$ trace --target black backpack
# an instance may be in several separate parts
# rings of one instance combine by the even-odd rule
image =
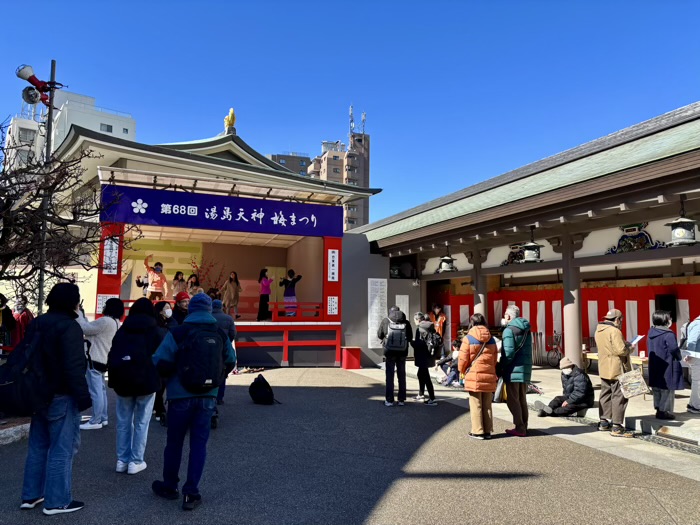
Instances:
[[[262,374],[259,374],[249,386],[249,394],[254,404],[271,405],[277,403],[282,404],[275,399],[272,388]]]
[[[53,393],[44,363],[42,345],[42,336],[39,327],[35,324],[35,329],[13,350],[5,363],[0,366],[0,412],[10,416],[28,417],[47,408],[53,397]]]
[[[407,341],[405,329],[406,327],[406,322],[395,323],[389,319],[388,333],[384,341],[384,348],[388,351],[405,351],[407,348]]]
[[[108,356],[108,386],[113,389],[119,396],[127,397],[147,395],[153,392],[154,378],[157,374],[152,360],[152,356],[144,341],[144,337],[140,334],[134,334],[127,332],[123,326],[117,332],[112,342],[112,346]]]
[[[225,359],[225,343],[226,337],[216,325],[202,324],[194,327],[188,331],[178,348],[177,359],[178,377],[183,387],[189,392],[195,394],[206,394],[214,388],[219,387],[226,378]]]

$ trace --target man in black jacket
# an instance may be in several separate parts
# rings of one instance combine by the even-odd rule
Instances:
[[[592,384],[588,376],[585,371],[578,367],[567,357],[563,357],[560,362],[560,368],[562,371],[562,377],[563,395],[555,397],[547,406],[540,401],[535,401],[535,407],[538,411],[538,417],[553,416],[559,416],[563,417],[578,413],[580,411],[593,407],[594,403],[594,392]]]
[[[40,348],[44,361],[45,378],[54,395],[47,409],[35,414],[31,421],[22,495],[21,509],[31,509],[44,501],[43,514],[50,515],[74,512],[83,508],[83,503],[72,499],[71,488],[73,459],[80,443],[80,412],[89,408],[92,404],[86,379],[86,360],[83,343],[83,331],[76,321],[80,298],[79,287],[70,283],[59,283],[53,287],[47,297],[48,313],[37,318],[29,326],[25,338],[31,340],[36,332],[40,333],[41,341]]]
[[[406,398],[406,361],[409,343],[412,339],[412,329],[406,318],[405,314],[396,306],[391,306],[388,317],[383,319],[377,331],[377,336],[381,341],[384,349],[386,380],[385,406],[390,407],[394,406],[394,371],[396,370],[399,388],[398,397],[398,406],[404,406]]]

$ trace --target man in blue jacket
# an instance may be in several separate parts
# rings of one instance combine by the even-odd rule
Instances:
[[[167,376],[168,420],[167,443],[164,453],[163,481],[157,480],[153,482],[152,489],[158,496],[173,500],[179,498],[178,483],[183,444],[186,434],[190,431],[190,451],[188,463],[187,479],[182,488],[184,510],[192,510],[202,501],[198,486],[203,472],[206,456],[206,448],[210,432],[211,419],[214,413],[219,383],[204,393],[194,393],[183,386],[177,364],[179,352],[184,352],[183,346],[199,339],[191,334],[197,329],[216,327],[217,321],[212,315],[212,299],[204,294],[197,294],[189,301],[188,314],[181,326],[176,328],[166,336],[153,357],[154,362],[162,376]],[[236,366],[236,355],[228,336],[216,328],[223,340],[223,359],[226,375]],[[189,353],[199,349],[190,347]]]

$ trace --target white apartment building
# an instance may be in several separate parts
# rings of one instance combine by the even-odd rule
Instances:
[[[94,97],[59,90],[55,93],[52,141],[52,149],[56,150],[65,138],[73,124],[120,138],[132,141],[136,140],[136,122],[130,114],[98,107]],[[29,160],[43,158],[45,143],[47,108],[40,104],[32,106],[24,103],[21,112],[12,119],[7,130],[6,145],[10,150],[6,162],[17,162],[26,164]]]

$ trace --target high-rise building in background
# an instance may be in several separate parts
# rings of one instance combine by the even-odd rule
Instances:
[[[341,142],[322,142],[322,155],[313,158],[308,173],[310,177],[368,188],[370,183],[370,138],[369,134],[350,132],[349,137],[349,146]],[[345,204],[345,231],[369,223],[369,200],[364,200]]]
[[[91,130],[98,131],[131,141],[135,141],[136,121],[128,114],[95,106],[95,98],[65,91],[56,91],[54,101],[52,149],[56,151],[68,134],[71,126],[75,124]],[[44,156],[47,110],[41,104],[31,105],[23,102],[21,112],[10,121],[6,137],[6,145],[12,153],[12,162],[27,164],[30,159],[38,160]]]
[[[311,162],[309,155],[305,153],[293,152],[283,152],[285,153],[267,155],[267,158],[279,164],[293,172],[306,177],[308,174],[307,170]]]

